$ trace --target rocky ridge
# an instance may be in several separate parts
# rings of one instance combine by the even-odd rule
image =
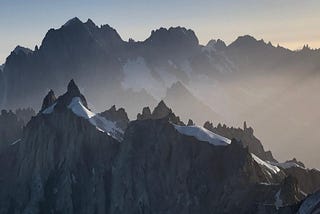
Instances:
[[[287,174],[285,170],[260,159],[252,154],[235,139],[225,141],[224,145],[217,145],[215,139],[211,141],[200,140],[215,134],[191,123],[186,127],[163,101],[151,113],[150,108],[145,108],[137,120],[129,122],[124,109],[118,110],[114,107],[98,115],[91,112],[84,97],[75,83],[71,81],[65,94],[55,99],[51,90],[43,102],[43,109],[24,127],[21,141],[0,151],[1,171],[7,172],[0,176],[0,213],[147,213],[207,213],[215,210],[219,213],[277,213],[282,210],[287,213],[299,208],[298,204],[305,196],[295,175]],[[112,135],[112,126],[102,128],[98,121],[108,124],[126,125],[122,138]],[[189,130],[197,130],[196,134],[182,132],[176,127],[185,127]]]

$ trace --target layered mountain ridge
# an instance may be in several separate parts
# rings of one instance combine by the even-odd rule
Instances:
[[[41,111],[28,122],[19,141],[0,150],[0,170],[5,173],[0,174],[0,213],[7,213],[207,213],[214,210],[218,213],[291,213],[303,208],[305,193],[317,192],[318,186],[304,186],[305,179],[299,180],[294,172],[288,174],[284,169],[269,161],[265,161],[253,154],[236,139],[228,139],[206,129],[192,124],[186,126],[162,100],[152,112],[146,107],[134,122],[129,120],[124,109],[113,107],[99,114],[93,113],[73,79],[68,85],[67,92],[57,98],[51,90],[44,99]],[[288,168],[297,168],[307,170],[300,166],[293,165]],[[317,195],[305,199],[307,203]]]
[[[301,50],[295,52],[247,35],[240,37],[227,46],[222,40],[213,40],[201,46],[194,31],[181,27],[163,28],[153,31],[145,41],[124,41],[114,28],[108,25],[96,26],[92,20],[82,21],[75,17],[58,29],[49,29],[40,46],[31,51],[18,46],[9,56],[0,73],[0,108],[15,109],[29,106],[37,110],[41,107],[38,98],[45,96],[49,89],[53,89],[57,94],[62,94],[68,80],[73,78],[78,82],[92,109],[96,111],[104,111],[107,106],[115,105],[125,108],[129,118],[134,119],[137,113],[145,106],[154,107],[163,99],[184,122],[191,116],[195,124],[202,124],[208,120],[216,125],[219,123],[237,127],[242,125],[243,121],[247,121],[256,129],[255,133],[267,148],[273,150],[276,159],[288,160],[294,156],[318,169],[319,157],[311,144],[320,140],[319,132],[314,130],[317,125],[315,118],[320,118],[316,107],[320,102],[318,94],[320,77],[319,72],[319,50],[313,50],[306,46]],[[301,141],[308,145],[301,149]]]
[[[96,26],[90,18],[84,23],[77,18],[73,18],[59,29],[50,29],[44,38],[39,48],[37,46],[34,51],[18,46],[7,58],[3,71],[4,76],[1,81],[7,81],[0,86],[5,89],[1,95],[2,107],[10,108],[22,107],[23,104],[35,107],[34,103],[23,99],[25,93],[32,97],[35,92],[39,97],[48,87],[55,88],[60,92],[66,83],[65,79],[76,78],[83,86],[91,97],[89,90],[98,89],[91,84],[92,81],[99,86],[103,83],[109,84],[100,90],[106,91],[110,87],[116,91],[123,92],[123,88],[117,88],[114,83],[121,83],[125,89],[139,90],[146,89],[149,94],[158,100],[165,95],[165,90],[174,83],[180,81],[187,84],[202,75],[208,76],[209,79],[218,77],[225,72],[243,72],[251,67],[244,58],[256,58],[263,55],[262,59],[252,60],[255,64],[261,61],[270,61],[267,56],[274,57],[271,63],[280,61],[279,56],[293,61],[305,51],[295,52],[279,47],[275,47],[262,41],[249,36],[240,37],[228,46],[221,40],[211,41],[205,46],[200,45],[198,39],[193,31],[182,27],[161,28],[152,32],[149,38],[141,42],[123,41],[117,31],[108,25]],[[142,84],[141,88],[132,84],[132,73],[141,78],[138,73],[143,71],[149,83]],[[130,61],[142,71],[135,71],[130,67],[126,66]],[[153,87],[158,91],[153,91],[147,85],[157,82]],[[35,75],[39,81],[33,81],[33,85],[29,84]],[[259,63],[259,70],[264,69],[263,63]],[[309,50],[317,56],[317,50]],[[101,108],[99,102],[95,101],[96,105]],[[137,80],[142,83],[144,79]],[[17,75],[22,76],[17,79]]]

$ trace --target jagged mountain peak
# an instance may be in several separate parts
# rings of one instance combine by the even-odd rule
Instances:
[[[241,48],[250,49],[259,47],[266,48],[276,48],[270,43],[272,42],[266,43],[262,38],[261,40],[257,40],[256,38],[250,35],[243,35],[245,36],[240,36],[233,42],[227,47],[232,48]]]
[[[75,17],[70,19],[61,27],[65,27],[77,24],[83,24],[83,22],[77,17]]]
[[[172,110],[167,106],[163,100],[162,99],[159,103],[154,109],[152,113],[152,115],[153,115],[158,118],[162,118],[165,117],[171,113],[172,113]]]
[[[171,45],[176,46],[185,45],[193,47],[199,45],[199,41],[196,35],[193,30],[178,26],[179,27],[171,27],[168,29],[163,27],[158,29],[151,32],[151,36],[144,42],[146,42],[153,45]]]
[[[74,99],[79,99],[79,104],[83,105],[83,108],[87,108],[85,109],[90,110],[88,107],[86,99],[81,93],[78,87],[74,81],[73,78],[69,83],[67,88],[67,92],[57,98],[56,97],[52,89],[49,92],[46,96],[43,101],[42,107],[40,111],[43,114],[50,114],[54,111],[56,110],[60,112],[65,110],[76,100]]]
[[[75,95],[80,95],[80,91],[74,80],[72,79],[68,84],[67,88],[67,92],[70,93],[74,94]]]
[[[174,93],[190,93],[183,83],[180,81],[176,81],[178,82],[174,82],[171,86],[171,87],[167,89],[167,94]]]
[[[122,130],[126,130],[127,127],[129,122],[130,121],[126,112],[124,108],[119,108],[118,110],[114,104],[110,109],[103,112],[98,115],[100,115],[108,120],[109,120],[116,123],[116,126],[122,129]]]
[[[94,27],[96,27],[96,25],[93,21],[93,20],[89,18],[90,19],[86,19],[88,20],[84,23],[87,25]]]
[[[71,102],[73,98],[78,97],[80,98],[82,103],[84,106],[84,107],[88,108],[87,102],[86,99],[81,93],[78,87],[73,79],[68,83],[67,90],[68,91],[57,99],[57,104],[56,106],[57,108],[62,107],[64,108],[68,106]]]
[[[46,109],[55,103],[57,98],[56,97],[54,91],[51,89],[48,93],[43,100],[42,107],[41,106],[41,111],[45,110]]]
[[[39,114],[40,119],[42,115],[53,115],[52,118],[66,117],[72,112],[74,116],[85,119],[88,123],[94,126],[98,131],[103,132],[115,139],[121,142],[123,133],[129,121],[128,117],[125,111],[121,108],[118,110],[116,110],[115,106],[109,110],[99,114],[92,112],[89,108],[85,97],[81,93],[78,87],[73,79],[69,83],[67,88],[67,92],[60,96],[56,100],[52,89],[45,98],[43,102],[43,106],[41,110]]]
[[[57,55],[53,58],[60,57],[62,52],[69,56],[79,55],[83,57],[83,54],[89,54],[85,57],[91,56],[98,53],[108,52],[115,47],[115,49],[119,48],[124,41],[122,39],[115,29],[114,29],[108,25],[104,25],[99,28],[90,18],[85,22],[83,22],[77,17],[70,20],[60,28],[56,29],[50,29],[47,33],[41,44],[40,49],[44,55],[49,54],[52,58],[51,54]],[[86,48],[86,52],[80,51]]]
[[[224,41],[223,41],[220,39],[214,40],[216,39],[211,39],[213,40],[210,40],[204,48],[205,48],[205,50],[209,51],[220,50],[224,50],[227,46]]]
[[[18,54],[23,53],[27,55],[32,53],[33,51],[31,49],[24,47],[23,47],[19,45],[18,46],[17,45],[13,51],[13,53]]]
[[[150,108],[148,107],[144,107],[142,113],[139,113],[137,116],[137,120],[156,119],[164,119],[174,124],[185,126],[185,124],[181,121],[179,116],[176,116],[172,110],[167,106],[163,100],[161,100],[151,113]]]

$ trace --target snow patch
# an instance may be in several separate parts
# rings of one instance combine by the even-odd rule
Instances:
[[[119,141],[122,141],[123,130],[117,127],[115,123],[106,119],[103,117],[90,111],[82,104],[81,99],[80,97],[74,97],[71,102],[68,106],[68,108],[72,110],[72,112],[78,116],[86,119],[94,126],[100,131],[105,133],[110,136]]]
[[[202,127],[198,126],[184,126],[174,125],[175,129],[181,134],[189,136],[192,136],[201,141],[205,141],[211,144],[218,146],[225,146],[231,143],[231,140],[216,134]]]
[[[11,143],[10,145],[12,146],[22,141],[20,140],[22,139],[17,139],[17,140]]]
[[[51,114],[54,110],[55,105],[56,107],[56,103],[53,104],[47,108],[42,111],[41,113],[44,114]]]
[[[283,206],[283,202],[280,197],[281,191],[281,189],[276,193],[275,198],[275,203],[274,203],[276,207],[277,210],[281,207]]]
[[[268,171],[269,172],[273,174],[276,174],[281,171],[280,170],[277,166],[274,166],[262,160],[255,155],[251,153],[251,155],[255,162],[262,166],[264,166]]]
[[[74,97],[71,102],[68,106],[68,108],[72,110],[77,116],[82,117],[86,119],[89,119],[95,116],[95,114],[90,111],[82,104],[81,99],[80,97]]]

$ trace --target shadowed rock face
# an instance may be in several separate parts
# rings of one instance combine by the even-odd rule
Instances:
[[[24,122],[18,118],[16,114],[11,111],[2,110],[0,116],[0,148],[6,147],[11,144],[20,139],[21,138],[24,124]]]
[[[309,196],[304,200],[300,206],[300,207],[297,213],[300,214],[316,214],[320,212],[320,191],[317,192]]]
[[[131,122],[126,132],[124,140],[121,145],[121,151],[118,156],[114,173],[115,178],[113,188],[114,193],[112,200],[111,213],[209,213],[213,210],[217,213],[249,213],[256,212],[263,207],[271,213],[276,213],[275,206],[266,206],[274,203],[274,196],[281,188],[285,194],[290,189],[290,195],[296,195],[300,199],[299,190],[289,188],[285,189],[281,183],[274,185],[260,184],[269,180],[260,167],[251,157],[247,150],[241,147],[237,141],[228,146],[213,146],[205,142],[200,142],[192,137],[187,137],[179,134],[166,118],[158,120],[139,120]],[[281,175],[276,175],[272,178],[275,183],[281,179]],[[297,200],[286,200],[289,205]]]
[[[320,171],[316,169],[310,169],[299,167],[290,167],[292,168],[282,169],[286,172],[285,173],[294,177],[297,179],[301,190],[308,194],[311,194],[315,192],[320,190]]]
[[[42,111],[47,108],[54,104],[56,100],[56,98],[53,90],[50,90],[49,92],[44,99],[43,102],[41,109],[41,111]]]

